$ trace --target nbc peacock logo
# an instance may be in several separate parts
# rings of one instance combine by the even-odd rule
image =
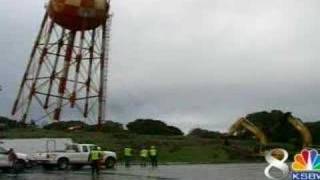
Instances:
[[[296,154],[294,158],[294,162],[292,165],[292,170],[295,171],[320,171],[320,157],[317,151],[318,150],[313,149],[311,150],[303,149],[300,154]]]
[[[320,180],[320,155],[319,155],[317,150],[313,149],[305,149],[301,151],[301,153],[295,155],[294,160],[291,167],[292,169],[292,180]]]

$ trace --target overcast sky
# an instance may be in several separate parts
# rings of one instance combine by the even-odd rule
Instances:
[[[306,121],[320,120],[320,63],[319,59],[320,47],[320,0],[154,0],[112,0],[113,19],[111,44],[108,113],[109,119],[124,123],[139,118],[151,118],[164,120],[169,124],[178,126],[186,131],[195,126],[214,130],[225,130],[238,118],[252,112],[275,109],[291,112]],[[0,13],[0,83],[3,87],[0,97],[0,115],[8,117],[34,40],[44,13],[44,4],[47,0],[1,0]]]

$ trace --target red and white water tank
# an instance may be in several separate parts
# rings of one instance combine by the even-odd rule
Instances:
[[[101,25],[106,21],[109,5],[106,0],[50,0],[48,7],[48,13],[52,20],[59,25],[67,29],[75,31],[84,30],[88,30],[93,29]]]

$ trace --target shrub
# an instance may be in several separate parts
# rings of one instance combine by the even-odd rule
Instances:
[[[161,121],[157,120],[147,119],[138,119],[133,122],[128,123],[127,127],[130,132],[138,134],[153,135],[183,135],[183,132],[178,128],[173,126],[169,126],[165,123]]]

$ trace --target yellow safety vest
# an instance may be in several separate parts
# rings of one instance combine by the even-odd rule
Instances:
[[[132,149],[130,148],[125,148],[124,151],[124,155],[127,156],[132,156]]]
[[[101,151],[98,151],[95,150],[91,151],[91,155],[90,153],[91,157],[91,160],[100,160],[101,158]]]
[[[140,152],[140,156],[145,158],[148,157],[148,150],[146,149],[142,149]]]
[[[157,150],[155,149],[150,149],[149,154],[150,152],[150,156],[156,156],[157,154]]]

